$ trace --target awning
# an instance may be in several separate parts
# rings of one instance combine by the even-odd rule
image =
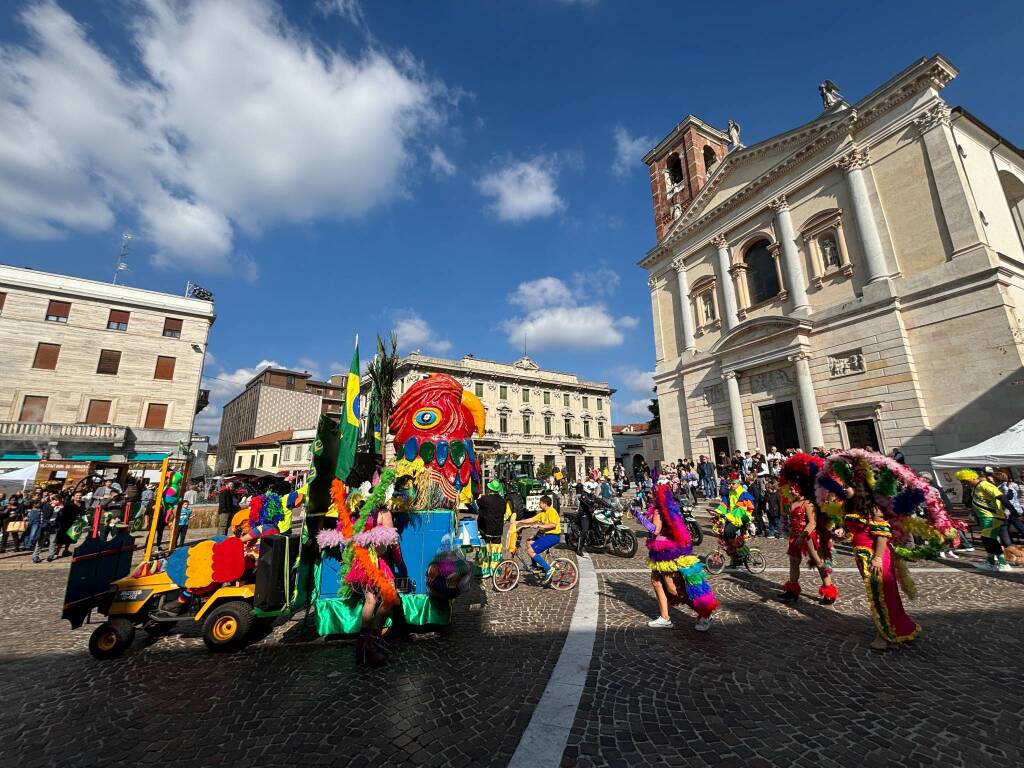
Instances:
[[[128,454],[128,461],[162,461],[169,457],[170,453],[140,452],[132,452]]]
[[[6,473],[0,474],[0,485],[7,486],[9,485],[25,487],[30,483],[34,483],[38,470],[38,464],[36,463]]]
[[[110,454],[74,454],[67,458],[71,460],[86,461],[111,461],[112,457]]]
[[[1003,432],[973,446],[951,453],[935,457],[930,461],[935,469],[952,469],[966,467],[978,467],[991,466],[995,467],[1016,466],[1024,466],[1024,420],[1021,420]]]
[[[40,454],[31,452],[7,452],[0,455],[0,460],[20,460],[37,461],[42,458]]]

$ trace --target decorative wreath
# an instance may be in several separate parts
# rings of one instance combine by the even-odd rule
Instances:
[[[856,488],[868,494],[892,527],[894,550],[899,557],[906,560],[930,559],[937,556],[948,539],[953,537],[958,526],[949,518],[938,491],[909,468],[884,455],[860,449],[850,449],[827,457],[816,477],[816,499],[821,510],[841,526],[847,488]],[[913,535],[924,538],[924,545],[913,546]]]

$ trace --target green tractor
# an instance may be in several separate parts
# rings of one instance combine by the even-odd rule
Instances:
[[[511,505],[513,511],[518,519],[535,513],[540,510],[539,502],[544,493],[543,485],[535,476],[533,461],[528,459],[499,459],[495,464],[495,475],[504,485],[506,499]]]

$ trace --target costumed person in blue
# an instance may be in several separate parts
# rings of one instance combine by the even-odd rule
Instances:
[[[720,536],[731,558],[731,567],[741,566],[747,551],[745,541],[756,502],[736,472],[730,474],[728,490],[722,496],[721,501],[715,512],[716,518],[713,531]]]

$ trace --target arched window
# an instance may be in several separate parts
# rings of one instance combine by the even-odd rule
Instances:
[[[1024,182],[1019,178],[1006,170],[1000,170],[998,174],[1002,189],[1019,237],[1024,241]]]
[[[703,161],[705,166],[706,172],[710,173],[712,167],[717,161],[717,157],[712,147],[705,145],[703,149]]]
[[[780,286],[773,256],[770,250],[770,242],[766,239],[755,242],[747,251],[744,258],[749,299],[751,306],[756,305],[772,298],[780,292]]]
[[[671,184],[676,185],[683,181],[683,169],[680,157],[677,153],[672,153],[667,160],[666,167]]]

